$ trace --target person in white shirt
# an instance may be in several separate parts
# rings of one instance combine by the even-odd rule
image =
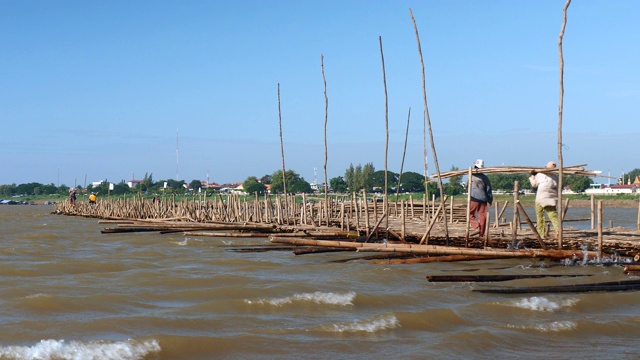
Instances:
[[[544,213],[546,213],[553,226],[557,238],[559,230],[559,219],[557,210],[558,192],[558,175],[550,173],[542,173],[532,170],[529,180],[533,188],[537,188],[535,204],[536,218],[537,216],[536,227],[540,237],[544,237],[545,223]],[[555,162],[549,161],[544,168],[551,169],[556,167]]]

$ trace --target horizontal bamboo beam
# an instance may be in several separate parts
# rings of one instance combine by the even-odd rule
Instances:
[[[510,294],[541,293],[565,293],[614,291],[625,291],[640,290],[640,280],[628,280],[626,281],[603,282],[597,283],[550,286],[528,287],[507,287],[488,289],[474,289],[475,292],[487,293]]]
[[[550,277],[569,277],[592,276],[589,274],[576,274],[572,275],[566,274],[547,274],[549,275],[541,274],[505,274],[503,275],[435,275],[427,276],[427,280],[430,282],[497,282],[514,280],[519,279],[541,278]]]
[[[294,238],[284,238],[275,236],[271,236],[270,241],[274,243],[282,243],[309,246],[323,246],[353,248],[358,249],[358,251],[381,252],[399,252],[430,255],[471,255],[484,256],[496,258],[551,258],[555,259],[576,258],[582,258],[586,252],[579,250],[553,250],[531,249],[525,250],[503,249],[479,249],[452,247],[432,245],[404,244],[397,244],[363,243],[347,241],[335,241]],[[597,258],[597,252],[587,252],[587,258]]]

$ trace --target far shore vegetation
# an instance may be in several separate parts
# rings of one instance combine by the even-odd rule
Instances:
[[[183,180],[170,179],[154,181],[152,174],[145,174],[144,178],[132,187],[125,180],[115,183],[104,181],[96,185],[76,186],[78,201],[86,200],[91,193],[95,193],[100,197],[120,197],[137,196],[145,198],[164,197],[170,196],[177,199],[201,197],[210,197],[235,191],[238,184],[211,184],[195,179],[188,183]],[[380,197],[384,195],[385,174],[383,170],[375,170],[373,164],[369,163],[363,166],[351,164],[343,176],[334,177],[329,180],[328,188],[331,195],[351,196],[354,192],[360,198],[364,190],[368,198]],[[65,185],[34,183],[0,185],[0,199],[10,199],[27,203],[58,202],[68,198],[71,188]],[[406,172],[401,175],[391,171],[387,171],[387,191],[390,201],[413,200],[422,200],[425,193],[425,177],[417,172]],[[533,204],[535,196],[528,180],[529,174],[488,174],[494,191],[495,202],[503,203],[513,199],[514,184],[518,180],[520,192],[520,201],[526,206]],[[284,188],[282,170],[277,170],[273,174],[260,177],[250,176],[242,182],[242,190],[247,198],[263,197],[269,195],[282,194]],[[323,183],[310,183],[293,170],[287,170],[285,174],[288,193],[296,194],[308,194],[308,199],[324,197],[325,187]],[[583,192],[594,182],[591,178],[580,176],[569,175],[562,178],[566,190],[571,190],[569,194],[563,193],[563,199],[580,202],[590,201],[591,197]],[[466,177],[449,177],[443,185],[443,193],[460,201],[466,198]],[[595,198],[610,201],[615,199],[624,202],[637,201],[640,197],[635,194],[619,194],[617,195],[600,195]],[[436,181],[426,181],[429,200],[440,197]],[[613,183],[626,183],[640,174],[640,169],[635,169],[624,175],[624,179],[614,179]],[[454,165],[450,170],[459,170]]]

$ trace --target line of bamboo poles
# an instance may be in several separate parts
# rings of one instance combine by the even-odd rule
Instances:
[[[383,203],[363,193],[362,197],[338,195],[330,196],[325,199],[303,195],[272,196],[261,198],[257,196],[253,199],[233,194],[209,197],[205,194],[194,196],[190,199],[177,200],[175,196],[168,197],[161,200],[151,200],[136,196],[116,198],[100,199],[94,204],[83,201],[72,203],[67,200],[54,205],[54,213],[117,220],[163,220],[173,222],[188,222],[201,224],[215,222],[231,224],[244,223],[271,224],[278,226],[289,226],[318,228],[327,227],[348,231],[361,231],[368,235],[372,223],[383,217]],[[407,216],[420,220],[430,220],[432,215],[433,202],[425,201],[414,201],[411,197],[409,201],[396,202],[390,206],[390,216]],[[465,211],[461,206],[452,204],[450,212],[458,217]]]

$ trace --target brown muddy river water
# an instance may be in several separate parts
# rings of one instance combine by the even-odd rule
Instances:
[[[335,359],[544,359],[575,358],[639,359],[640,350],[640,295],[639,291],[524,295],[487,294],[473,291],[485,287],[565,284],[629,279],[618,265],[577,264],[571,265],[533,260],[498,260],[400,265],[377,265],[362,261],[339,263],[330,261],[359,255],[351,252],[295,255],[288,251],[238,252],[232,249],[269,242],[265,239],[214,238],[152,233],[100,234],[104,227],[94,219],[53,215],[49,206],[0,206],[0,359]],[[429,283],[425,276],[457,274],[578,274],[591,276],[529,279],[495,283]],[[629,219],[635,224],[637,209],[627,209]]]

